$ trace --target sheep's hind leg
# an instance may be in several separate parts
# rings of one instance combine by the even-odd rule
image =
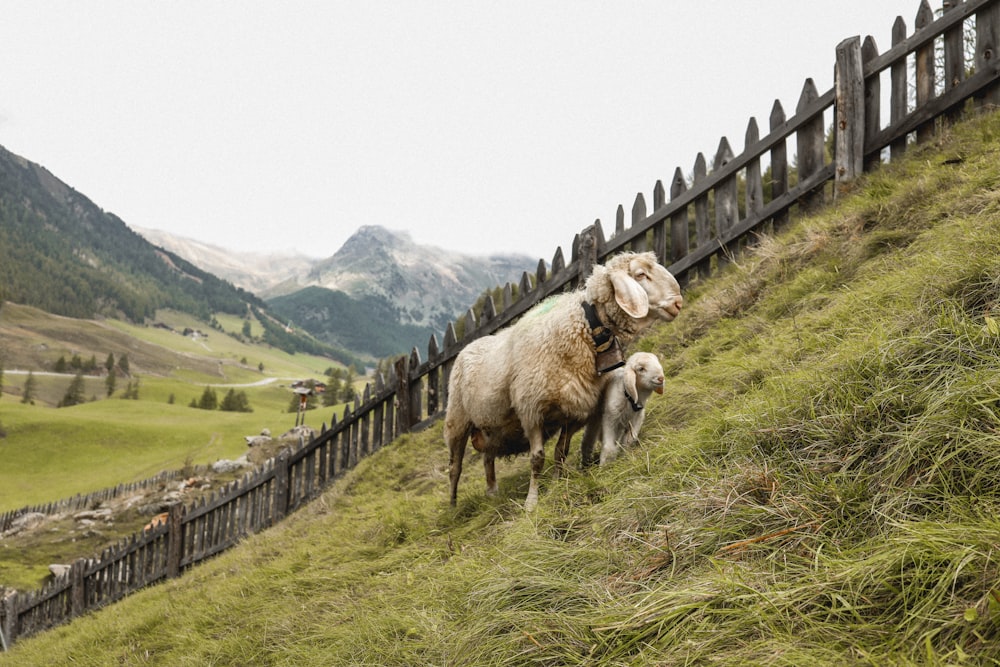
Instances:
[[[460,477],[462,472],[463,460],[469,434],[467,429],[464,430],[457,436],[448,432],[450,430],[446,428],[446,440],[448,443],[450,451],[450,480],[451,484],[450,499],[450,505],[455,506],[457,502],[457,491]]]
[[[558,479],[563,474],[565,466],[565,461],[569,448],[570,442],[578,427],[575,428],[567,422],[561,428],[559,436],[554,452],[554,477]]]
[[[544,452],[544,440],[541,428],[534,428],[527,434],[530,445],[531,474],[530,478],[528,494],[525,502],[525,510],[529,512],[534,510],[538,502],[538,481],[543,470],[545,457]]]

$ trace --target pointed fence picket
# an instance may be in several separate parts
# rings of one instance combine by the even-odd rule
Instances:
[[[902,155],[911,140],[925,141],[940,123],[953,122],[969,104],[978,111],[1000,105],[1000,58],[996,57],[1000,25],[1000,0],[949,1],[938,19],[922,0],[912,36],[901,17],[892,26],[892,48],[879,55],[874,39],[849,38],[836,47],[835,87],[820,95],[811,79],[806,80],[791,119],[776,99],[770,114],[768,135],[760,137],[756,118],[749,119],[742,152],[736,155],[725,136],[721,139],[709,173],[704,155],[696,155],[690,183],[677,166],[667,194],[661,181],[654,184],[652,212],[641,192],[635,198],[627,227],[623,205],[617,207],[613,237],[606,240],[600,218],[574,237],[569,264],[558,247],[549,266],[541,259],[533,276],[525,272],[517,286],[504,285],[500,308],[488,297],[478,313],[469,310],[460,321],[447,325],[442,345],[431,335],[425,361],[416,348],[396,360],[386,379],[379,374],[358,399],[311,441],[285,451],[241,479],[190,507],[174,505],[165,524],[142,532],[93,559],[76,561],[68,573],[39,591],[7,596],[0,606],[0,632],[4,646],[181,572],[271,525],[318,494],[333,481],[401,434],[422,429],[442,415],[447,405],[448,380],[455,357],[466,343],[505,328],[543,299],[564,291],[578,289],[595,265],[622,251],[652,249],[683,285],[718,270],[763,232],[786,225],[792,214],[813,211],[863,172]],[[95,503],[97,495],[87,499],[0,514],[0,533],[27,511],[49,511]],[[881,124],[881,76],[889,77],[889,123]],[[832,162],[824,156],[826,117],[833,126],[835,147]],[[965,60],[965,23],[975,21],[973,58]],[[911,58],[916,94],[911,108],[907,91]],[[944,59],[940,72],[933,56],[937,39],[943,44]],[[794,141],[797,163],[791,167],[787,142]],[[761,167],[766,158],[771,176],[765,181]],[[745,188],[741,206],[739,187]]]

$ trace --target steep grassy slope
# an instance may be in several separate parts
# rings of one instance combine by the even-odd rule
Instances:
[[[500,466],[500,496],[487,499],[475,461],[468,461],[456,511],[447,506],[447,461],[439,425],[396,442],[360,466],[317,501],[279,526],[177,579],[17,645],[0,665],[46,665],[57,655],[86,665],[293,665],[723,664],[727,665],[996,664],[1000,651],[1000,161],[1000,114],[961,125],[937,145],[914,148],[906,160],[867,178],[837,206],[788,230],[737,261],[730,272],[691,288],[683,317],[640,341],[638,347],[660,354],[669,377],[666,395],[653,399],[641,444],[610,466],[545,483],[537,512],[523,513],[528,467],[524,458]]]

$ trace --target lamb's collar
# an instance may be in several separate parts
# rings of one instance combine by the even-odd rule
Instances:
[[[597,373],[600,375],[625,365],[625,363],[619,342],[610,328],[602,323],[593,305],[587,301],[583,301],[582,306],[596,350],[595,362]]]
[[[632,397],[625,389],[623,391],[628,401],[634,412],[638,412],[642,410],[644,406],[641,402],[636,402]]]

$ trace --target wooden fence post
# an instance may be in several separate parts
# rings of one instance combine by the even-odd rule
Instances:
[[[908,112],[907,93],[907,65],[905,59],[898,59],[890,66],[890,123],[894,125],[904,119]],[[897,16],[892,28],[891,38],[893,47],[906,40],[906,25],[901,16]],[[890,145],[890,160],[901,158],[906,148],[906,136],[894,140]]]
[[[870,141],[881,130],[881,87],[878,73],[864,80],[864,132],[862,149],[865,150]],[[864,39],[861,49],[862,69],[866,63],[875,59],[878,55],[878,50],[873,38],[869,36]],[[863,164],[863,168],[865,172],[871,171],[881,163],[880,151],[875,151],[870,156],[866,153]]]
[[[3,641],[3,648],[5,651],[10,649],[15,642],[17,630],[18,609],[17,600],[19,595],[15,593],[3,599],[4,622],[0,630]]]
[[[411,404],[409,378],[409,357],[404,355],[399,357],[394,364],[397,384],[396,391],[396,423],[395,436],[397,437],[409,431],[411,421],[410,410]],[[469,336],[472,330],[466,329],[465,337]]]
[[[738,184],[735,175],[726,178],[715,187],[714,194],[716,232],[719,238],[723,238],[738,221],[739,217],[738,202]],[[734,155],[727,138],[723,136],[720,141],[713,163],[713,171],[720,171],[733,160]],[[720,267],[727,265],[738,252],[739,243],[736,239],[725,244],[724,251],[720,253],[717,260]]]
[[[918,49],[915,54],[916,109],[920,109],[935,97],[935,87],[934,44],[930,43]],[[922,2],[916,17],[914,27],[917,32],[934,21],[934,14],[927,2]],[[935,125],[935,119],[924,123],[917,128],[917,141],[922,143],[933,137]]]
[[[70,570],[70,616],[74,618],[82,615],[86,610],[85,581],[86,559],[81,558],[74,561]]]
[[[834,190],[835,197],[846,190],[846,186],[863,173],[865,117],[864,86],[861,53],[861,44],[858,36],[843,40],[836,48],[835,85],[835,174],[837,186]]]
[[[277,521],[283,518],[286,514],[288,509],[289,481],[289,451],[286,447],[274,458],[274,510],[273,521]]]
[[[771,177],[771,200],[778,199],[789,190],[789,181],[786,140],[780,140],[770,149]],[[776,99],[773,104],[769,119],[769,128],[772,133],[786,123],[786,116],[780,101]],[[776,231],[784,227],[790,218],[787,207],[774,216],[771,227]]]
[[[664,264],[675,262],[686,256],[689,251],[689,241],[690,233],[688,208],[684,207],[672,215],[670,220],[671,230],[670,256],[664,260]],[[670,193],[671,200],[675,200],[687,191],[687,186],[681,168],[676,166],[674,175],[671,182]]]
[[[180,566],[183,554],[183,532],[182,521],[184,513],[184,507],[182,503],[176,503],[169,508],[167,522],[167,551],[166,574],[168,578],[174,578],[180,575]]]
[[[578,277],[579,285],[583,285],[587,278],[592,273],[593,267],[597,262],[597,246],[595,232],[595,226],[592,225],[582,230],[579,236],[578,254],[579,268]],[[618,211],[621,212],[621,206]]]
[[[976,12],[976,48],[975,67],[977,72],[997,68],[996,60],[1000,55],[998,51],[1000,39],[1000,4],[993,3]],[[1000,84],[995,83],[975,97],[977,107],[1000,106]]]
[[[796,138],[798,158],[798,182],[802,183],[821,170],[824,165],[824,132],[823,115],[820,113],[811,119],[804,122],[796,132]],[[813,79],[809,78],[805,81],[796,111],[797,115],[804,114],[806,109],[819,98]],[[803,211],[808,214],[813,212],[823,204],[824,197],[823,188],[819,187],[803,197],[800,204]]]

